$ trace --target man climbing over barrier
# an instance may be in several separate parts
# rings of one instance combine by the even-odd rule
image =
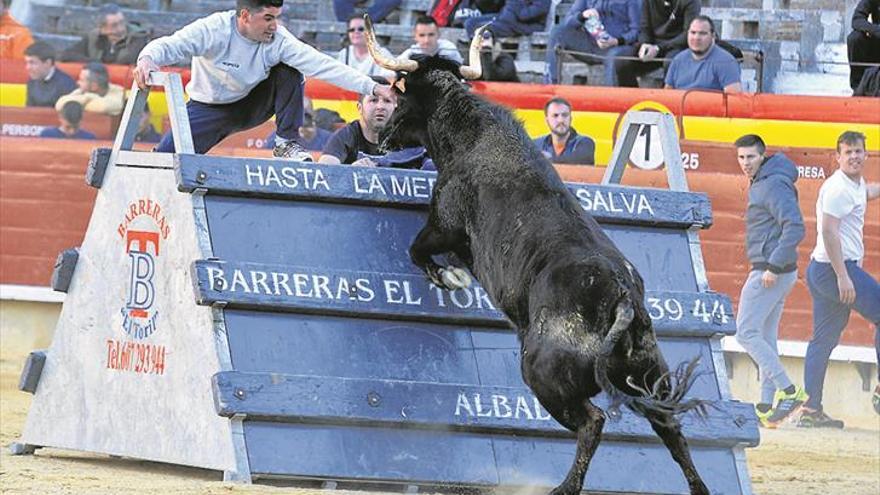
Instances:
[[[780,152],[767,158],[765,143],[758,135],[750,134],[741,137],[735,141],[738,162],[750,182],[746,215],[746,249],[751,269],[742,289],[737,316],[737,340],[759,366],[761,379],[761,400],[756,406],[756,413],[762,427],[774,428],[800,408],[807,398],[803,388],[795,385],[788,376],[779,358],[777,346],[778,328],[786,298],[797,281],[797,246],[803,238],[805,230],[795,185],[799,173],[793,162]]]
[[[312,161],[311,155],[296,141],[303,116],[304,76],[317,78],[351,91],[384,98],[393,96],[389,86],[380,85],[365,75],[320,52],[299,40],[278,22],[284,0],[237,0],[235,10],[218,12],[193,22],[171,35],[153,40],[140,53],[133,76],[139,87],[146,89],[148,74],[162,66],[180,63],[192,58],[191,80],[186,87],[190,97],[187,107],[195,152],[202,155],[230,134],[255,127],[276,115],[277,135],[273,156],[300,161]],[[154,151],[174,152],[174,145],[171,133],[167,133]]]

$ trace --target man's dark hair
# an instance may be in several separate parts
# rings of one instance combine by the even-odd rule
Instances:
[[[241,15],[242,10],[247,10],[255,12],[267,7],[283,7],[283,0],[236,0],[236,14]]]
[[[113,3],[105,3],[100,6],[98,10],[98,25],[103,26],[105,22],[107,16],[121,14],[122,12],[121,8],[117,4]]]
[[[548,109],[551,104],[560,104],[566,106],[571,112],[571,103],[567,100],[561,97],[554,97],[546,102],[544,106],[544,113],[546,117]]]
[[[54,63],[57,57],[55,49],[47,42],[37,41],[26,48],[25,53],[26,56],[32,56],[37,58],[43,62],[50,60]]]
[[[388,80],[380,76],[374,76],[369,76],[370,78],[371,79],[379,84],[386,85],[388,85]],[[358,98],[358,102],[361,103],[363,102],[364,98],[372,95],[365,94],[361,94]]]
[[[109,75],[106,66],[98,62],[90,62],[83,67],[83,70],[88,70],[88,79],[98,85],[102,91],[109,89]]]
[[[855,131],[844,131],[839,137],[836,146],[836,150],[839,154],[841,144],[846,144],[850,146],[855,146],[860,144],[864,150],[866,147],[866,137],[863,133]]]
[[[734,144],[736,148],[757,147],[759,154],[763,155],[765,153],[766,147],[765,143],[761,137],[755,134],[747,134],[737,139]]]
[[[416,25],[420,24],[425,25],[435,25],[436,27],[437,23],[436,20],[432,17],[425,15],[421,15],[416,19],[415,23]]]
[[[714,21],[708,16],[703,14],[699,14],[693,18],[688,28],[689,29],[693,22],[698,21],[702,21],[708,23],[710,26],[710,33],[713,34],[715,33],[715,28]]]
[[[79,103],[75,101],[68,101],[61,107],[60,114],[63,119],[73,126],[78,128],[83,116],[83,106]]]

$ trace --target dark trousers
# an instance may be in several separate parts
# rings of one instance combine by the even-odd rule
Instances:
[[[277,136],[293,140],[298,138],[298,131],[303,119],[304,78],[300,72],[284,64],[278,64],[271,69],[269,77],[253,88],[249,94],[240,100],[227,104],[210,104],[189,100],[187,107],[195,153],[203,154],[232,133],[249,129],[261,125],[275,115]],[[158,152],[174,152],[173,136],[168,131],[154,150]]]
[[[831,353],[838,344],[842,333],[848,322],[852,308],[875,326],[875,339],[876,351],[880,360],[880,284],[853,261],[846,261],[845,265],[856,292],[856,300],[852,306],[840,303],[836,274],[830,263],[824,263],[811,260],[807,268],[806,279],[813,303],[813,334],[807,348],[804,365],[804,379],[805,389],[809,397],[806,406],[821,411],[825,375]]]
[[[622,87],[638,87],[638,82],[637,77],[648,73],[665,65],[660,61],[644,62],[640,60],[615,59],[614,63],[614,71],[616,75],[618,85]],[[634,57],[638,55],[640,44],[634,45],[626,45],[616,54],[619,56]],[[662,57],[670,59],[680,52],[680,48],[663,54]]]
[[[596,64],[603,63],[605,68],[605,78],[604,85],[609,86],[617,86],[615,67],[615,56],[624,52],[628,45],[617,46],[604,50],[600,48],[594,38],[582,28],[571,28],[564,24],[559,24],[552,29],[545,58],[545,65],[544,82],[550,84],[559,84],[558,71],[559,58],[556,52],[556,45],[564,50],[568,50],[593,54],[599,57],[593,57],[570,55],[576,59],[589,64]]]
[[[880,63],[880,38],[873,37],[869,37],[864,33],[860,31],[854,31],[847,37],[848,58],[849,62]],[[850,65],[850,85],[853,90],[857,88],[867,67],[868,66],[854,66]]]
[[[467,32],[469,38],[472,38],[476,30],[485,24],[489,24],[487,29],[492,33],[494,38],[499,38],[529,35],[534,32],[540,31],[543,27],[543,23],[532,23],[528,24],[516,22],[511,22],[505,19],[497,17],[497,14],[486,14],[469,18],[465,21],[464,26]]]
[[[371,7],[366,10],[373,22],[380,22],[386,18],[392,11],[400,5],[402,0],[374,0]],[[333,4],[334,12],[338,21],[343,22],[347,22],[350,16],[354,14],[356,8],[362,7],[367,2],[363,0],[333,0]]]

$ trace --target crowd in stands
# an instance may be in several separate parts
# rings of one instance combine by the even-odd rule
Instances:
[[[665,88],[713,90],[733,93],[742,91],[741,74],[742,51],[718,38],[713,19],[701,14],[700,0],[574,0],[558,23],[553,23],[555,3],[550,0],[463,0],[435,3],[434,11],[416,18],[412,28],[413,43],[396,57],[403,59],[435,54],[462,63],[468,63],[455,43],[441,36],[442,26],[463,26],[470,38],[479,26],[486,26],[481,44],[482,80],[519,82],[516,63],[501,42],[551,28],[545,54],[544,84],[560,83],[562,61],[567,58],[603,65],[605,86],[639,87],[639,77],[663,67]],[[0,24],[0,59],[24,59],[28,76],[26,105],[55,107],[60,117],[67,102],[77,102],[84,111],[119,115],[124,105],[124,89],[110,82],[105,64],[133,65],[147,53],[159,65],[187,62],[194,55],[193,72],[205,71],[197,52],[187,53],[166,48],[151,42],[153,29],[131,22],[117,4],[103,3],[98,7],[93,27],[76,43],[59,53],[47,42],[34,40],[30,32],[7,13],[10,0],[4,0]],[[377,65],[367,50],[364,11],[379,23],[400,7],[402,0],[333,0],[333,13],[338,21],[348,23],[343,47],[331,55],[339,62],[369,77],[393,81],[394,73]],[[851,64],[850,83],[856,95],[880,92],[880,68],[864,64],[880,64],[880,0],[861,0],[855,9],[847,45]],[[246,110],[255,114],[228,128],[208,130],[214,142],[273,113],[289,139],[307,141],[310,148],[321,141],[322,132],[310,134],[320,120],[317,112],[296,110],[287,118],[270,104],[257,109],[251,104]],[[545,109],[550,131],[542,146],[551,158],[560,159],[563,147],[559,137],[588,139],[571,129],[558,134],[550,116],[559,121],[566,105],[561,101],[551,101]],[[77,81],[55,66],[58,60],[85,62]],[[199,102],[211,104],[232,103],[230,94],[206,102],[204,89],[189,85],[189,95]],[[209,121],[229,120],[226,112],[221,116],[215,110],[195,114]],[[217,13],[207,17],[224,26],[231,21]],[[301,79],[304,71],[300,67],[285,73]],[[306,136],[296,134],[296,128],[307,121]],[[378,47],[382,56],[395,57],[387,48]],[[440,3],[454,6],[453,10],[440,11]],[[170,137],[159,148],[170,148]],[[276,91],[275,84],[266,84],[268,91]]]

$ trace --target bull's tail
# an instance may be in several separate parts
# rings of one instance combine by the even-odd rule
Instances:
[[[629,329],[635,314],[631,301],[627,296],[620,300],[616,308],[616,318],[603,342],[596,360],[594,369],[597,382],[600,386],[611,398],[611,404],[606,413],[613,419],[619,418],[620,413],[619,408],[622,403],[642,416],[653,415],[667,416],[680,414],[692,410],[698,413],[701,417],[705,415],[706,402],[698,399],[683,399],[698,376],[696,369],[699,361],[699,357],[680,364],[674,372],[666,372],[653,383],[642,386],[637,385],[631,377],[627,377],[627,384],[640,395],[630,395],[625,393],[612,383],[608,376],[609,360],[621,339]]]

